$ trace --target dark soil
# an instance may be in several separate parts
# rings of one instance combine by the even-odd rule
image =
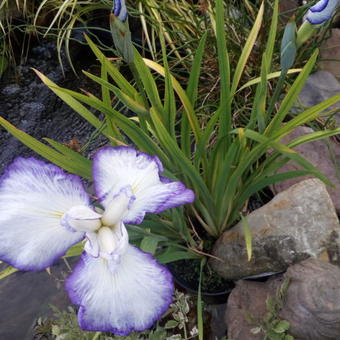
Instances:
[[[45,40],[31,49],[27,64],[17,67],[16,72],[10,71],[0,80],[0,115],[18,128],[26,132],[39,140],[48,137],[65,144],[75,138],[79,139],[81,145],[87,142],[95,129],[63,102],[41,82],[31,68],[36,68],[50,79],[59,85],[74,90],[84,88],[98,95],[99,89],[95,84],[81,73],[82,68],[92,72],[97,72],[92,65],[96,64],[89,51],[79,50],[78,56],[74,53],[76,62],[75,64],[79,77],[75,75],[65,63],[65,79],[57,58],[57,53],[54,43]],[[36,154],[0,127],[0,172],[3,172],[4,167],[17,156],[37,156]],[[87,152],[87,154],[105,142],[104,138],[97,138],[94,143]]]
[[[188,290],[193,291],[197,291],[199,286],[200,266],[200,260],[182,260],[170,263],[167,265],[174,277],[176,282],[180,285]],[[201,285],[203,294],[215,294],[229,292],[234,287],[234,283],[226,280],[217,274],[207,265],[205,265],[203,271],[203,277]]]

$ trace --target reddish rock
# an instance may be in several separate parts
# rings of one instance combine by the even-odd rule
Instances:
[[[339,287],[340,277],[340,269],[336,266],[312,258],[290,267],[284,275],[266,282],[239,281],[229,297],[225,318],[228,326],[228,336],[234,340],[263,340],[264,334],[252,334],[251,329],[257,327],[267,312],[266,301],[269,296],[274,297],[284,279],[289,278],[290,282],[286,295],[283,300],[283,305],[278,314],[277,319],[289,321],[290,327],[288,331],[296,340],[340,340],[340,291]],[[249,314],[255,321],[249,323]]]
[[[228,330],[228,338],[235,340],[263,340],[264,333],[253,334],[251,330],[259,326],[259,324],[267,312],[265,302],[268,297],[275,296],[276,289],[280,286],[282,278],[268,281],[266,283],[242,280],[238,281],[236,286],[233,290],[228,299],[227,307],[225,317]]]

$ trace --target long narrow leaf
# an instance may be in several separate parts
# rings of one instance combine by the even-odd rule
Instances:
[[[175,128],[176,110],[176,101],[175,97],[174,90],[172,83],[170,71],[167,58],[167,55],[163,32],[161,32],[160,38],[162,49],[162,54],[165,72],[165,95],[164,102],[165,124],[167,129],[172,137],[176,138]]]
[[[299,114],[295,117],[276,130],[272,135],[276,140],[280,139],[286,135],[296,127],[304,124],[311,121],[320,116],[323,111],[334,104],[340,101],[340,93],[314,106]]]
[[[61,92],[65,93],[102,112],[111,115],[114,120],[116,125],[126,134],[139,149],[145,152],[149,153],[153,155],[157,155],[165,165],[166,168],[171,169],[172,165],[166,155],[159,147],[152,138],[151,138],[142,130],[131,120],[112,108],[107,106],[101,101],[97,98],[93,96],[91,98],[87,96],[68,89],[60,89]]]
[[[261,77],[257,77],[249,81],[242,86],[236,91],[239,92],[243,90],[248,87],[255,85],[261,82]],[[267,75],[267,80],[274,79],[280,77],[281,73],[279,70],[278,72],[274,72]],[[287,74],[294,74],[302,71],[303,70],[299,68],[297,69],[290,69]]]
[[[91,172],[91,167],[92,162],[88,159],[77,152],[64,145],[57,142],[49,138],[42,138],[46,141],[54,148],[66,157],[72,162],[78,163],[80,167],[82,167],[88,169],[89,175]]]
[[[244,235],[245,242],[248,259],[248,261],[250,261],[252,256],[252,236],[251,229],[246,216],[241,215],[241,222],[242,228]]]
[[[238,85],[242,74],[248,59],[255,43],[259,32],[261,28],[264,10],[264,2],[262,2],[257,17],[255,21],[252,29],[244,46],[236,68],[232,83],[231,90],[231,96],[233,96],[236,91]]]
[[[186,90],[187,95],[193,107],[195,107],[195,104],[197,99],[197,95],[199,79],[202,59],[204,51],[206,39],[207,37],[207,32],[205,32],[202,37],[200,41],[197,49],[195,55],[190,72],[187,89]]]
[[[218,112],[220,113],[220,125],[218,137],[222,141],[223,145],[222,149],[222,153],[225,153],[229,142],[229,135],[228,134],[231,128],[231,123],[230,92],[231,94],[230,87],[231,87],[230,80],[230,69],[229,56],[226,43],[225,30],[224,25],[225,21],[224,14],[225,13],[224,9],[223,0],[216,0],[216,33],[217,45],[220,80],[220,104]],[[226,139],[225,136],[228,136]]]
[[[158,120],[159,119],[157,115],[153,113],[153,109],[151,109],[151,115],[154,119],[155,127],[157,130],[157,134],[162,144],[168,151],[172,156],[172,160],[176,162],[177,166],[182,170],[183,175],[187,177],[190,181],[196,190],[196,194],[200,196],[199,199],[206,202],[207,206],[210,206],[209,211],[213,211],[213,203],[211,195],[207,187],[202,178],[197,170],[179,148],[177,144],[171,137],[164,127]]]
[[[199,141],[201,134],[200,126],[195,112],[189,99],[186,93],[181,86],[177,80],[171,75],[171,78],[172,84],[175,90],[183,105],[186,114],[190,123],[190,125],[193,131],[197,141]],[[144,59],[145,64],[152,69],[159,73],[160,75],[165,76],[165,72],[164,68],[160,65],[148,59]]]
[[[115,94],[121,102],[129,108],[129,109],[135,113],[147,116],[149,115],[149,111],[146,109],[144,105],[134,99],[117,87],[99,77],[85,71],[83,71],[84,74],[91,79],[101,85],[104,86]]]
[[[118,70],[106,57],[92,41],[86,34],[85,38],[90,47],[100,62],[101,64],[105,64],[106,67],[109,74],[119,87],[121,89],[131,97],[135,99],[138,95],[138,94],[136,90],[126,79]]]
[[[87,108],[81,104],[71,96],[66,93],[63,89],[49,79],[37,70],[34,70],[39,77],[43,82],[46,85],[59,97],[74,110],[81,116],[85,119],[93,126],[107,136],[109,135],[106,127],[103,128],[103,123],[91,112]]]
[[[292,107],[296,101],[299,94],[316,61],[318,54],[318,50],[316,50],[311,57],[297,78],[294,82],[288,93],[283,100],[281,105],[277,113],[267,127],[265,131],[265,135],[270,136],[279,126],[285,118],[289,111]]]
[[[46,145],[42,143],[26,133],[18,129],[10,123],[4,119],[5,118],[0,117],[0,125],[4,127],[10,133],[24,144],[43,157],[55,164],[70,172],[78,175],[84,178],[89,179],[91,178],[91,173],[90,169],[82,166],[78,163],[70,162],[69,158],[66,156]]]
[[[141,56],[138,51],[134,48],[134,60],[136,71],[143,84],[144,89],[151,104],[157,111],[163,121],[164,117],[162,116],[163,110],[163,106],[161,100],[159,96],[159,92],[155,80],[146,64]]]
[[[14,273],[18,271],[19,270],[13,267],[9,267],[5,269],[0,272],[0,280],[1,280]]]
[[[272,140],[254,131],[246,130],[245,133],[247,137],[252,139],[260,143],[266,144],[269,143],[269,146],[273,148],[283,155],[294,161],[305,169],[308,170],[325,183],[325,184],[332,185],[329,181],[326,176],[319,172],[318,169],[295,151],[285,145]]]

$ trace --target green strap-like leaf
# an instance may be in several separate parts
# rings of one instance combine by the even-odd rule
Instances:
[[[0,125],[4,127],[10,133],[24,144],[39,154],[43,157],[55,164],[70,172],[78,175],[84,178],[89,179],[91,178],[91,169],[82,165],[78,162],[70,162],[70,158],[66,156],[46,145],[42,143],[26,133],[18,129],[10,123],[4,119],[5,118],[0,117]]]
[[[38,71],[34,70],[39,77],[43,82],[46,85],[59,97],[74,110],[81,116],[85,119],[93,126],[97,129],[102,131],[103,134],[107,136],[109,135],[107,128],[103,128],[103,124],[97,117],[78,101],[67,93],[60,87]]]
[[[277,113],[273,118],[269,125],[267,127],[265,131],[265,135],[269,136],[275,133],[296,101],[298,96],[304,85],[307,78],[312,70],[317,58],[318,54],[318,50],[315,50],[313,54],[295,81],[287,94],[283,100],[279,109]]]
[[[93,52],[96,56],[101,64],[105,64],[107,70],[110,75],[114,81],[115,81],[119,88],[129,95],[130,97],[135,98],[137,97],[138,93],[136,90],[126,79],[118,70],[107,58],[92,41],[86,34],[85,36],[86,40]]]
[[[14,273],[18,271],[19,270],[13,267],[9,267],[5,269],[0,272],[0,280],[1,280]]]
[[[195,107],[195,104],[197,99],[197,95],[199,79],[201,67],[201,64],[205,46],[205,44],[207,36],[207,32],[205,32],[202,37],[200,41],[197,49],[195,55],[190,72],[187,89],[186,90],[187,95],[193,107]]]
[[[264,10],[264,2],[262,2],[256,19],[244,47],[243,46],[242,52],[237,65],[235,71],[233,78],[231,89],[231,95],[232,97],[235,93],[240,80],[244,69],[251,52],[255,43],[259,32],[261,28]]]

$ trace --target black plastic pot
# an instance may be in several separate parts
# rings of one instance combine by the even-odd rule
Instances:
[[[195,262],[195,260],[182,260],[167,264],[168,269],[170,270],[173,276],[176,287],[180,290],[184,291],[193,295],[198,295],[199,277],[199,261]],[[232,290],[235,286],[233,281],[227,281],[218,276],[218,274],[212,273],[213,277],[218,279],[218,284],[214,284],[210,286],[203,283],[201,294],[203,301],[209,304],[219,304],[226,303],[229,295]],[[197,269],[197,276],[196,273],[196,267]],[[185,271],[190,271],[189,273]],[[190,274],[188,278],[188,274]]]

